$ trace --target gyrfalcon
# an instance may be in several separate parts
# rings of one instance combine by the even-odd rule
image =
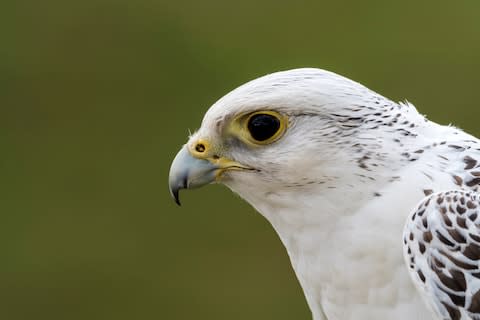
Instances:
[[[286,248],[315,320],[355,319],[382,320],[429,319],[480,320],[480,143],[478,139],[453,126],[443,126],[428,120],[410,103],[396,103],[351,80],[331,72],[312,68],[304,68],[270,74],[247,83],[229,93],[215,103],[205,115],[200,129],[192,135],[176,156],[171,166],[169,180],[170,191],[177,202],[180,189],[198,187],[211,183],[222,183],[246,200],[271,223]]]

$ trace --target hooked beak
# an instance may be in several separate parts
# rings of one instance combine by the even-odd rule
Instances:
[[[178,205],[180,205],[179,196],[179,191],[182,189],[190,189],[197,188],[216,181],[225,170],[251,170],[251,168],[242,165],[234,161],[224,158],[197,158],[192,156],[186,145],[178,152],[171,165],[169,176],[169,184],[170,194]]]

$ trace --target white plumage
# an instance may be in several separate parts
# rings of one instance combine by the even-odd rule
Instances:
[[[206,113],[200,129],[195,133],[173,163],[170,175],[170,189],[178,201],[178,189],[199,186],[214,180],[224,184],[247,201],[269,220],[285,246],[315,319],[480,319],[480,207],[478,190],[480,183],[480,144],[478,139],[454,127],[435,124],[421,116],[411,104],[393,102],[355,82],[330,72],[317,69],[297,69],[272,74],[252,81],[236,89],[219,100]],[[260,126],[275,125],[272,114],[285,124],[284,131],[271,141],[252,141],[250,121],[255,114],[267,114]]]

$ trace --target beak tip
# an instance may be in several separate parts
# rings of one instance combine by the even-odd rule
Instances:
[[[181,206],[181,202],[180,201],[178,192],[174,195],[174,199],[175,203],[179,206]]]
[[[174,188],[170,187],[170,193],[173,199],[178,206],[181,206],[179,195],[179,190],[182,188]]]

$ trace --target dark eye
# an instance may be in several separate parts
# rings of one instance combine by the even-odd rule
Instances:
[[[260,142],[266,141],[276,135],[279,130],[281,126],[280,119],[273,115],[269,114],[265,114],[259,113],[261,114],[255,114],[251,116],[248,122],[248,129],[253,139]]]

